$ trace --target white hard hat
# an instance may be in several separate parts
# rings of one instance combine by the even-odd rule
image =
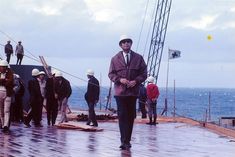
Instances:
[[[132,37],[130,37],[127,35],[122,35],[120,36],[119,45],[120,45],[122,40],[131,40],[129,41],[133,42],[131,38]]]
[[[149,76],[147,79],[148,82],[153,83],[155,79],[153,76]]]
[[[46,75],[44,71],[41,71],[37,74],[40,75]]]
[[[0,60],[0,66],[4,66],[8,67],[8,62],[5,60]]]
[[[35,69],[32,70],[32,76],[37,76],[39,74],[39,70],[35,68]]]
[[[94,71],[92,69],[88,69],[86,74],[92,76],[94,76]]]
[[[13,74],[15,78],[19,79],[21,77],[17,74]]]
[[[51,72],[52,75],[55,75],[57,71],[56,69],[52,69]]]
[[[58,71],[56,71],[55,76],[56,77],[63,77],[63,76],[62,72]]]

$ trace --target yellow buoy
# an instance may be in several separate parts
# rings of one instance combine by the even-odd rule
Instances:
[[[207,40],[211,41],[212,40],[212,36],[210,35],[208,35],[207,38]]]

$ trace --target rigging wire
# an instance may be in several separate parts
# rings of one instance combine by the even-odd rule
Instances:
[[[60,71],[72,77],[82,81],[88,83],[88,80],[86,79],[81,78],[75,75],[69,73],[63,70],[50,65],[49,65],[50,67]],[[25,57],[35,61],[36,62],[40,63],[41,65],[41,60],[28,50],[29,49],[24,48],[26,52],[30,54],[32,56],[30,56],[26,54],[24,54]],[[15,43],[16,44],[18,43],[9,35],[0,29],[0,32],[4,35],[9,39]],[[100,86],[100,88],[101,88],[109,90],[108,88]],[[102,106],[106,108],[106,105],[100,104]],[[5,45],[0,43],[1,46],[5,47]],[[75,87],[79,89],[80,89],[79,87],[75,85],[74,87]],[[84,93],[87,91],[81,90]],[[92,85],[96,85],[96,86],[98,85],[94,84]],[[3,57],[1,56],[0,56],[1,58]]]
[[[60,71],[68,75],[84,82],[88,83],[88,81],[79,77],[69,73],[63,70],[50,65],[49,65],[50,67]],[[24,56],[39,63],[41,63],[40,59],[37,57],[27,49],[25,48],[24,47],[25,52],[29,53],[31,56],[24,54]],[[6,36],[6,37],[12,41],[16,44],[17,44],[16,40],[15,40],[9,35],[0,29],[0,33],[1,33]],[[5,45],[0,43],[1,46],[5,47]],[[100,88],[107,89],[107,88],[100,86]],[[101,105],[106,108],[106,105],[100,104]],[[79,87],[77,86],[73,86],[77,88]],[[1,59],[3,57],[1,56],[0,56]],[[84,91],[83,91],[84,93],[86,92]],[[95,83],[94,85],[96,85]]]
[[[69,73],[63,70],[50,65],[49,64],[50,67],[59,71],[61,71],[61,72],[66,74],[70,76],[85,82],[89,82],[87,80],[79,77],[75,75]],[[29,56],[24,54],[24,56],[39,63],[40,63],[42,62],[38,59],[33,58],[35,57],[31,57]],[[5,46],[4,45],[0,43],[1,46]]]
[[[87,83],[89,82],[85,79],[81,78],[77,76],[67,72],[63,70],[50,65],[49,65],[50,67],[60,71],[66,74],[67,74],[67,75],[82,81]],[[24,54],[25,57],[35,61],[36,62],[41,64],[41,62],[39,58],[34,55],[29,50],[25,49],[27,53],[29,53],[31,56]],[[6,36],[15,43],[17,43],[13,38],[6,33],[1,30],[0,31],[0,32]],[[0,43],[0,46],[3,46],[4,48],[5,45]],[[100,88],[107,89],[109,88],[103,87]]]
[[[61,69],[57,68],[53,66],[48,65],[52,68],[60,71],[61,71],[61,72],[66,74],[74,78],[78,79],[87,83],[89,82],[85,79],[83,79],[75,75],[69,73]],[[42,62],[38,59],[34,57],[29,56],[25,54],[24,55],[25,57],[29,59],[33,60],[38,63],[40,63]],[[76,88],[77,88],[84,93],[86,92],[86,89],[82,89],[78,86],[74,84],[73,86]],[[104,104],[99,104],[103,107],[106,108],[106,105]],[[0,46],[5,47],[5,45],[0,43]],[[100,88],[107,89],[108,89],[108,88],[100,86]],[[105,101],[106,96],[104,99]],[[97,84],[92,84],[95,85]]]
[[[148,33],[146,38],[145,43],[143,54],[143,58],[144,57],[146,53],[146,49],[149,39],[151,29],[152,31],[151,27],[152,29],[152,25],[154,18],[155,12],[157,5],[157,1],[155,1],[154,9],[153,10],[150,24],[149,25]]]
[[[4,32],[5,31],[0,30],[0,32],[12,41],[16,44],[17,44],[17,41],[12,38],[11,36]],[[37,58],[35,55],[25,48],[24,49],[25,51],[29,53],[29,54],[35,58]]]
[[[41,61],[37,58],[39,57],[37,57],[32,53],[28,50],[26,49],[25,48],[26,52],[27,52],[32,56],[34,57],[31,57],[25,54],[23,55],[26,57],[39,63],[41,63]],[[87,82],[87,80],[81,78],[71,74],[65,71],[58,68],[54,67],[50,65],[48,65],[55,69],[60,71],[68,75],[76,78],[83,81]],[[15,43],[17,43],[13,38],[6,33],[1,30],[0,31],[0,32],[6,36]],[[0,43],[0,45],[4,47],[5,45]]]
[[[147,13],[148,8],[149,0],[148,0],[145,8],[144,18],[143,19],[140,32],[137,44],[136,53],[138,50],[139,44],[141,37],[143,29],[143,28],[145,21]]]

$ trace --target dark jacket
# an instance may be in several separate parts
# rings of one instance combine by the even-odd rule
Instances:
[[[145,87],[142,83],[140,86],[139,99],[140,101],[145,102],[147,99],[147,92]]]
[[[11,44],[6,44],[5,47],[5,54],[13,54],[13,48]]]
[[[72,91],[69,81],[62,77],[62,79],[61,77],[62,81],[60,84],[60,81],[56,80],[55,83],[55,88],[54,86],[55,92],[57,95],[58,93],[58,98],[59,100],[63,100],[65,98],[69,98],[72,92]]]
[[[139,94],[139,85],[146,80],[147,76],[147,66],[142,56],[132,51],[131,50],[130,59],[130,65],[128,66],[126,65],[125,60],[123,56],[123,52],[121,51],[115,55],[112,59],[110,64],[109,73],[108,75],[112,82],[113,81],[114,82],[115,96],[136,96],[136,98]],[[127,88],[126,85],[121,84],[120,81],[121,78],[125,78],[131,81],[134,80],[138,83],[133,87],[131,88]]]
[[[45,90],[46,92],[45,97],[48,99],[55,99],[55,87],[54,89],[55,82],[53,78],[48,78],[46,82]]]
[[[35,78],[31,80],[29,80],[28,85],[28,89],[30,96],[30,104],[33,105],[42,104],[43,100],[43,97],[40,90],[40,86],[38,80]]]
[[[8,97],[11,97],[13,94],[13,90],[14,82],[13,73],[11,69],[9,68],[7,68],[5,74],[6,72],[6,78],[4,79],[0,79],[0,86],[5,86],[6,90],[6,93]]]
[[[25,89],[23,81],[20,79],[19,80],[19,89],[16,93],[15,92],[16,96],[21,97],[23,97],[25,92]]]
[[[99,99],[100,90],[99,81],[93,76],[91,76],[88,82],[87,91],[85,94],[85,98],[87,102],[92,103],[94,103],[98,101]]]

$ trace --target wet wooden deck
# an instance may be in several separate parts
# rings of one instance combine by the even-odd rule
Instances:
[[[127,157],[131,156],[136,157],[155,157],[153,156],[163,157],[219,157],[223,156],[228,157],[234,157],[235,151],[235,143],[233,138],[219,135],[199,126],[196,126],[183,123],[161,123],[156,126],[150,126],[139,122],[135,124],[133,132],[132,145],[131,151],[121,150],[120,151],[119,144],[120,146],[118,124],[115,122],[100,122],[99,126],[104,129],[102,132],[87,132],[75,130],[59,129],[54,126],[46,126],[46,120],[44,117],[43,122],[45,127],[37,128],[33,126],[30,128],[26,128],[21,124],[15,124],[13,123],[8,134],[0,133],[0,156],[3,157],[13,156],[18,157],[52,157],[50,156],[59,157],[73,157],[82,156],[91,157],[89,156],[98,157]]]

